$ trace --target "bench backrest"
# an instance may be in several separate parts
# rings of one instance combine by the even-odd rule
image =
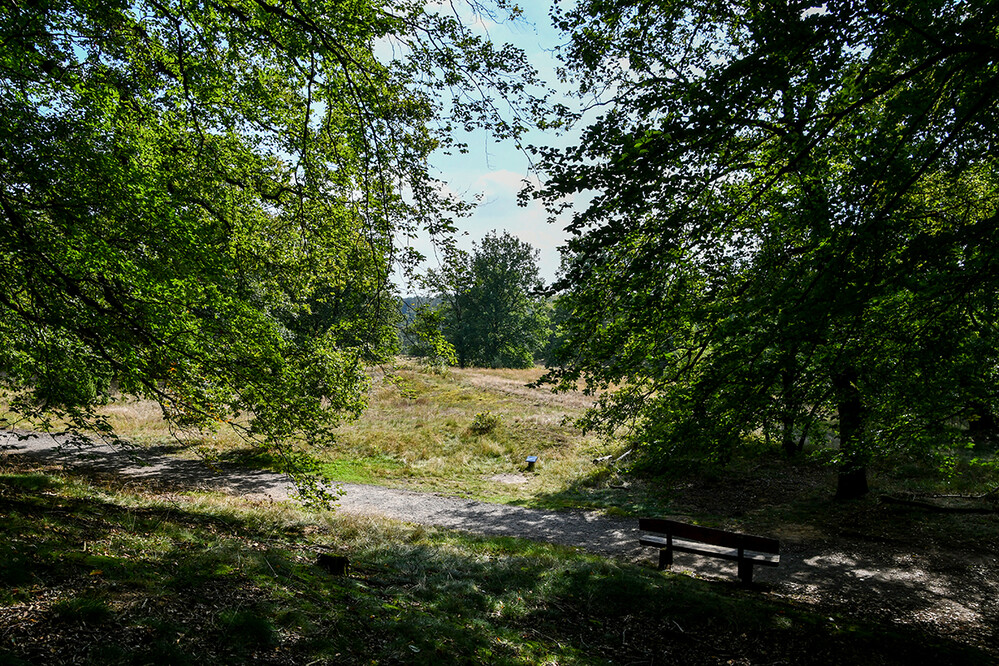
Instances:
[[[773,554],[779,554],[779,540],[771,538],[735,533],[713,528],[708,528],[670,520],[653,518],[639,518],[639,529],[646,531],[723,547],[740,548],[757,552]]]

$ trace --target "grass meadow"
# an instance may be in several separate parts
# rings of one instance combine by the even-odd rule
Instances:
[[[544,508],[592,508],[630,513],[659,507],[655,493],[622,492],[636,483],[620,480],[611,466],[593,464],[595,458],[623,453],[620,443],[580,432],[572,423],[590,404],[590,399],[580,394],[552,394],[545,389],[527,387],[544,372],[539,368],[523,370],[468,368],[433,372],[414,362],[401,359],[392,367],[374,369],[368,408],[358,421],[343,423],[335,433],[336,443],[329,449],[313,453],[323,473],[332,481],[372,484],[451,494],[484,500]],[[162,421],[155,402],[126,400],[105,408],[118,433],[139,445],[181,443],[186,453],[256,468],[276,468],[275,461],[228,430],[175,437]],[[532,473],[527,471],[527,456],[539,457]]]
[[[738,516],[751,526],[770,527],[803,504],[826,503],[835,490],[835,470],[826,464],[828,449],[815,450],[801,459],[788,461],[774,448],[749,440],[724,469],[680,462],[675,471],[655,479],[628,473],[628,456],[618,466],[598,459],[627,453],[621,441],[581,432],[573,423],[593,401],[582,393],[558,394],[529,386],[543,374],[541,367],[523,370],[472,368],[432,371],[414,361],[400,358],[393,366],[374,369],[368,408],[357,421],[343,423],[335,432],[335,443],[328,449],[311,452],[323,474],[331,481],[373,484],[546,509],[591,509],[624,516],[682,514],[710,524]],[[993,446],[990,451],[952,451],[950,455],[901,456],[896,460],[873,464],[869,470],[874,491],[902,495],[994,495],[999,489],[999,459]],[[154,402],[122,400],[105,408],[118,433],[139,445],[162,445],[183,455],[263,469],[277,469],[276,461],[229,430],[195,434],[170,432]],[[537,456],[539,462],[528,472],[526,457]]]
[[[733,581],[708,581],[584,554],[573,549],[509,538],[488,538],[421,526],[157,485],[95,472],[84,474],[0,454],[0,664],[441,664],[828,664],[995,663],[994,633],[962,630],[959,622],[900,623],[889,611],[892,601],[860,609],[848,598],[797,598],[742,587]],[[959,557],[947,575],[966,578],[993,559],[999,538],[995,514],[947,514],[879,504],[877,493],[980,493],[987,491],[995,477],[946,474],[917,459],[873,471],[873,496],[848,505],[832,502],[835,474],[817,458],[788,461],[751,445],[724,470],[688,468],[663,478],[644,478],[593,459],[623,453],[621,444],[582,434],[571,422],[589,406],[585,395],[555,395],[528,386],[541,370],[454,369],[440,374],[404,360],[375,372],[369,408],[358,421],[339,426],[334,447],[316,454],[320,467],[331,480],[377,484],[550,509],[587,508],[618,515],[673,515],[705,524],[777,536],[790,548],[832,546],[844,539],[898,559],[934,552]],[[122,399],[106,409],[118,432],[136,444],[253,467],[269,467],[273,461],[227,431],[195,436],[170,431],[153,403]],[[316,564],[321,552],[350,558],[348,575],[334,575]],[[899,588],[900,598],[918,598],[918,590]],[[539,456],[535,469],[527,471],[526,456]]]
[[[586,555],[570,549],[509,538],[488,538],[373,519],[307,511],[287,503],[254,503],[225,495],[198,493],[149,493],[118,478],[74,477],[55,470],[21,468],[8,460],[0,474],[0,664],[380,664],[721,664],[744,663],[848,664],[941,663],[989,663],[986,651],[885,621],[861,620],[763,596],[734,584],[713,583]],[[348,575],[333,575],[315,564],[318,553],[336,553],[350,558]]]

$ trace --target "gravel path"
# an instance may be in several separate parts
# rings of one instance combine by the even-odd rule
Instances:
[[[955,560],[955,552],[900,552],[867,539],[845,536],[832,547],[812,544],[806,539],[782,539],[781,567],[756,569],[754,579],[767,594],[882,617],[887,620],[935,627],[936,631],[968,633],[991,640],[999,611],[999,560],[994,557],[975,561]],[[409,522],[458,529],[482,534],[512,536],[572,546],[602,555],[652,564],[657,556],[653,550],[638,548],[637,520],[606,517],[589,511],[553,512],[366,485],[344,484],[339,511],[378,515]],[[0,431],[0,463],[5,455],[21,455],[72,468],[90,467],[138,478],[160,479],[193,488],[221,490],[253,498],[288,499],[292,488],[285,477],[273,473],[228,469],[223,473],[212,472],[203,462],[159,455],[151,451],[138,451],[139,461],[102,444],[82,451],[71,446],[59,447],[59,439],[42,434],[23,441],[10,432]],[[710,579],[737,581],[732,563],[679,553],[674,569]]]
[[[636,521],[604,517],[592,511],[553,512],[377,486],[345,483],[340,485],[345,493],[338,503],[338,510],[358,514],[371,514],[418,524],[432,525],[490,535],[512,536],[578,547],[598,554],[635,560],[643,554],[637,543]],[[291,499],[294,489],[286,476],[275,473],[228,468],[222,473],[213,472],[203,462],[159,455],[145,450],[135,451],[132,457],[107,445],[99,444],[81,450],[71,445],[60,446],[60,439],[47,435],[37,435],[21,441],[11,432],[0,431],[0,450],[9,455],[19,454],[67,467],[88,468],[117,472],[135,478],[161,479],[200,489],[220,490],[252,498]],[[651,558],[651,551],[645,549],[644,555]]]

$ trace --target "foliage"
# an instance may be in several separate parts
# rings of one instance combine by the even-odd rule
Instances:
[[[570,299],[563,294],[547,296],[542,306],[545,310],[548,321],[548,336],[539,354],[545,365],[553,365],[558,363],[559,351],[566,343],[570,328],[572,313],[572,305]]]
[[[538,250],[507,232],[498,235],[495,231],[486,235],[470,254],[456,251],[451,253],[444,267],[427,275],[424,281],[438,297],[435,301],[437,305],[417,318],[441,323],[443,334],[453,347],[459,366],[522,368],[531,367],[542,348],[548,333],[547,306],[539,294],[543,284],[538,274]]]
[[[502,422],[501,417],[488,411],[476,413],[469,427],[470,432],[476,435],[482,435],[492,433]]]
[[[999,329],[994,294],[999,277],[999,176],[992,150],[997,124],[997,14],[994,3],[963,3],[947,0],[878,4],[847,1],[780,3],[591,1],[558,14],[557,22],[571,37],[563,58],[582,95],[592,95],[608,109],[584,130],[578,148],[542,151],[551,178],[542,194],[556,209],[567,194],[595,190],[591,205],[574,216],[563,281],[572,315],[550,379],[557,389],[574,389],[580,379],[601,398],[586,424],[611,429],[629,424],[651,463],[661,466],[684,449],[724,462],[741,439],[761,434],[794,454],[808,441],[836,443],[842,498],[866,493],[866,464],[905,449],[949,447],[968,438],[963,424],[996,414]]]
[[[443,334],[447,315],[445,308],[431,302],[417,304],[413,309],[413,319],[403,328],[403,336],[408,342],[407,352],[421,359],[427,367],[441,372],[446,367],[456,365],[458,361],[454,346]]]
[[[210,429],[225,421],[273,447],[293,438],[321,442],[337,419],[362,410],[367,382],[362,366],[388,357],[395,345],[389,278],[393,263],[408,261],[394,240],[415,233],[446,234],[466,204],[445,199],[425,160],[434,148],[462,148],[450,138],[451,125],[491,126],[498,136],[516,136],[524,127],[516,114],[531,74],[520,52],[478,38],[453,15],[425,9],[421,2],[285,2],[226,0],[204,4],[153,0],[92,3],[79,0],[6,1],[0,21],[0,327],[0,374],[13,414],[34,426],[111,431],[92,408],[108,400],[113,388],[155,398],[176,426]],[[512,103],[515,117],[501,117],[493,94]]]

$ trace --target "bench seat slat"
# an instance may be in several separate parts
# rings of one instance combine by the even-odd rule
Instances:
[[[726,560],[739,561],[738,550],[730,548],[686,541],[674,538],[672,545],[672,551],[685,552],[704,555]],[[745,549],[742,559],[764,566],[779,566],[780,554],[762,553]],[[648,536],[640,538],[640,545],[661,548],[668,548],[667,538]]]

